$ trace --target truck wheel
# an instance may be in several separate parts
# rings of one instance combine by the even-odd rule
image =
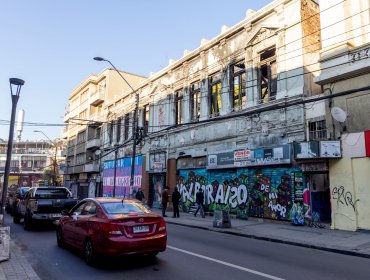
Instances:
[[[24,229],[26,230],[30,230],[32,227],[32,221],[29,214],[26,214],[24,218]]]

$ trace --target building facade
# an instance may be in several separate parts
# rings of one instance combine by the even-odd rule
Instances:
[[[275,1],[258,11],[247,10],[246,18],[231,28],[223,26],[220,34],[211,40],[202,39],[199,49],[192,51],[185,50],[183,57],[176,61],[171,60],[167,67],[152,75],[134,89],[139,96],[138,102],[139,111],[136,119],[140,128],[135,130],[133,114],[135,99],[120,99],[126,109],[113,125],[109,124],[103,129],[111,142],[121,143],[119,150],[119,162],[111,159],[104,162],[103,173],[104,180],[103,195],[130,196],[142,185],[150,206],[160,207],[161,191],[165,185],[170,186],[170,193],[177,185],[182,196],[182,209],[187,212],[193,207],[197,190],[201,187],[205,190],[207,211],[226,209],[241,217],[252,216],[283,220],[294,220],[298,223],[303,223],[304,215],[309,211],[310,203],[305,190],[307,185],[306,177],[298,159],[302,153],[294,153],[294,144],[307,142],[310,129],[307,124],[305,100],[320,97],[321,87],[313,82],[321,47],[319,7],[317,1]],[[135,146],[138,153],[135,161],[134,186],[129,184],[132,152],[134,146],[131,140],[133,131],[140,137]],[[328,161],[324,157],[323,164],[326,173]],[[112,110],[120,111],[115,104]],[[328,140],[326,136],[321,140]]]
[[[330,98],[321,103],[321,117],[326,123],[328,133],[331,139],[340,140],[340,146],[343,157],[336,159],[331,159],[329,163],[330,187],[332,206],[332,228],[345,230],[370,229],[370,222],[368,218],[370,213],[370,188],[369,184],[370,178],[370,144],[369,140],[370,120],[370,63],[370,20],[369,11],[370,5],[369,1],[354,0],[340,1],[320,1],[321,21],[322,50],[320,58],[320,66],[321,70],[315,81],[322,86],[324,91]]]
[[[53,148],[52,144],[44,141],[22,141],[13,143],[12,156],[10,166],[8,186],[14,185],[31,187],[43,180],[43,174],[45,169],[52,166],[54,148]],[[4,180],[5,167],[7,154],[7,142],[0,142],[0,169],[1,185]]]
[[[121,78],[115,70],[107,68],[97,75],[91,75],[80,84],[76,88],[69,97],[68,106],[64,119],[66,126],[62,131],[62,138],[67,142],[67,146],[64,152],[66,159],[66,166],[64,176],[65,186],[71,189],[75,197],[82,198],[94,196],[101,194],[101,184],[100,167],[103,162],[102,157],[107,158],[114,157],[115,142],[113,143],[111,135],[111,130],[107,130],[108,124],[112,124],[118,116],[117,112],[119,105],[114,102],[118,97],[123,95],[131,89]],[[120,73],[125,75],[128,82],[134,85],[146,79],[138,75],[122,72]]]

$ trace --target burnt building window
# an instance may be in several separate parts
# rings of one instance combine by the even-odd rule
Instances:
[[[217,73],[209,78],[210,90],[209,94],[210,108],[211,117],[219,115],[220,109],[221,111],[222,101],[221,96],[222,90],[221,73]]]
[[[246,81],[245,64],[241,62],[235,64],[231,66],[231,94],[233,110],[235,111],[239,111],[245,108],[246,106]]]
[[[183,92],[184,91],[180,90],[175,93],[175,108],[176,112],[175,119],[175,123],[178,125],[182,124],[182,115],[183,97]]]
[[[125,114],[124,119],[124,139],[125,141],[128,140],[129,134],[129,125],[130,127],[129,123],[130,119],[129,118],[129,114]]]
[[[200,86],[199,82],[197,82],[192,84],[191,83],[189,96],[190,102],[189,106],[190,108],[190,112],[191,120],[193,120],[194,121],[199,119],[200,115]]]
[[[142,115],[143,121],[144,135],[147,135],[149,130],[149,115],[150,117],[149,110],[149,106],[147,103],[143,108],[143,117]]]
[[[318,121],[313,121],[308,123],[309,133],[309,140],[326,140],[327,138],[327,133],[326,122],[325,120],[322,120]]]
[[[122,122],[122,118],[119,118],[116,123],[117,127],[116,128],[116,143],[120,143],[121,137],[121,130]]]
[[[258,83],[260,99],[260,103],[266,103],[276,99],[277,87],[277,72],[276,55],[276,51],[274,47],[270,49],[266,50],[260,54],[260,62],[258,72]]]

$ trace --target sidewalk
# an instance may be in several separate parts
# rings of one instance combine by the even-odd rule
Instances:
[[[29,263],[26,258],[22,253],[20,249],[15,243],[11,241],[10,234],[10,227],[0,227],[0,280],[38,280],[40,279],[35,272],[32,267]]]
[[[200,216],[194,217],[193,213],[180,213],[180,218],[172,218],[172,212],[167,212],[168,217],[165,218],[167,223],[180,225],[224,233],[234,235],[263,240],[311,248],[367,258],[370,258],[370,234],[366,232],[355,232],[336,230],[332,230],[329,228],[313,228],[305,226],[295,226],[289,223],[251,218],[249,220],[231,219],[231,228],[219,228],[213,227],[213,217],[209,216],[202,218]],[[152,209],[153,212],[161,213],[160,209]]]

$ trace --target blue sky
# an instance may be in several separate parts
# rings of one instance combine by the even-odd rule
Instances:
[[[0,138],[8,139],[11,102],[8,78],[15,77],[25,80],[17,109],[25,109],[25,122],[46,124],[43,126],[32,126],[25,124],[22,135],[22,140],[41,140],[46,138],[40,133],[34,133],[33,130],[41,130],[52,139],[60,137],[61,126],[50,126],[50,124],[63,124],[63,118],[69,94],[84,79],[92,73],[98,73],[108,66],[102,62],[97,62],[91,59],[95,56],[101,56],[110,60],[119,69],[145,76],[152,72],[156,72],[168,65],[169,59],[178,59],[182,57],[184,49],[194,50],[199,46],[202,38],[211,39],[219,34],[222,25],[232,26],[244,18],[247,8],[257,10],[273,1],[263,0],[189,0],[185,1],[167,0],[66,0],[62,1],[48,0],[14,0],[2,2],[0,13],[0,65]]]

